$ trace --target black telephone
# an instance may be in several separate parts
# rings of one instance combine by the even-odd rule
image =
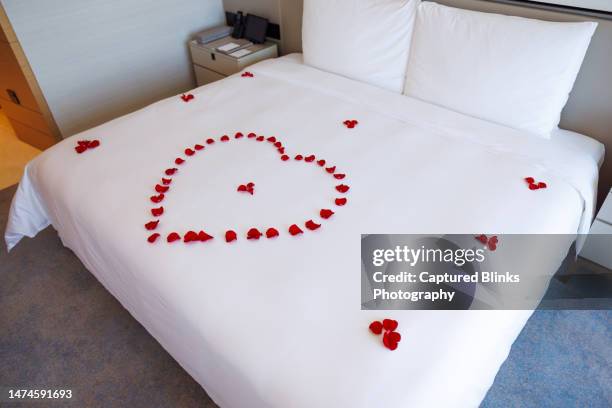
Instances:
[[[245,27],[245,19],[242,11],[238,11],[235,16],[234,21],[234,27],[231,36],[234,38],[239,39],[244,37]]]

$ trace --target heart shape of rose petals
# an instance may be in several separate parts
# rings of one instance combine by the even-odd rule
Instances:
[[[170,232],[166,237],[166,241],[170,243],[182,241],[186,243],[197,242],[205,242],[213,239],[213,236],[204,231],[189,230],[183,234],[179,232]],[[265,137],[250,131],[245,140],[253,139],[259,142],[267,141],[278,153],[282,162],[289,162],[290,156],[285,153],[285,148],[280,140],[275,136]],[[158,204],[164,200],[169,192],[173,179],[162,177],[161,182],[155,185],[154,189],[157,194],[150,197],[151,202]],[[248,240],[258,240],[263,236],[269,239],[279,237],[279,231],[275,228],[260,229],[252,226],[245,234]],[[195,153],[203,150],[207,152],[214,148],[206,149],[203,144],[194,144],[193,147],[188,147],[183,150],[185,157],[177,157],[174,162],[178,165],[183,165],[193,157],[200,156]],[[304,234],[304,230],[312,231],[318,230],[322,225],[314,219],[310,219],[304,223],[305,229],[300,228],[297,224],[293,224],[288,227],[289,235],[294,236]],[[336,179],[344,179],[345,174],[335,174],[336,166],[325,167],[327,160],[319,159],[316,164]],[[230,243],[239,239],[236,231],[227,229],[223,232],[226,242]],[[255,182],[248,182],[237,187],[237,191],[242,192],[254,193]],[[315,163],[316,157],[313,153],[305,157],[301,153],[294,156],[296,161],[303,161],[307,163]],[[235,140],[239,140],[244,137],[243,133],[237,132],[232,140],[227,134],[217,139],[225,144]],[[161,221],[157,219],[145,223],[145,229],[149,231],[158,229]],[[335,213],[329,209],[320,209],[319,214],[322,220],[327,220]],[[150,209],[152,217],[161,217],[164,213],[164,207],[160,206]],[[164,175],[168,177],[173,176],[178,173],[178,168],[172,167],[164,170]],[[350,187],[344,184],[334,186],[335,190],[341,193],[347,193]],[[147,242],[155,243],[160,235],[158,232],[147,236]],[[346,197],[339,197],[334,201],[337,206],[344,206],[347,201]],[[208,145],[212,145],[217,141],[213,138],[208,138],[204,143]],[[85,147],[89,142],[83,141],[78,145]]]

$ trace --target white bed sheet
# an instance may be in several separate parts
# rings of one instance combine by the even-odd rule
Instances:
[[[587,154],[596,162],[599,168],[602,166],[605,154],[605,146],[600,142],[588,136],[569,130],[558,128],[551,132],[551,138],[554,143],[559,143],[575,151],[580,154]]]
[[[531,311],[400,311],[360,311],[360,233],[575,233],[589,227],[599,169],[592,157],[549,140],[527,136],[518,131],[471,118],[302,65],[299,54],[249,67],[255,78],[234,76],[192,91],[196,98],[187,104],[175,96],[68,139],[45,152],[29,164],[14,199],[5,238],[9,249],[24,236],[32,236],[51,222],[64,243],[222,407],[265,407],[478,406]],[[172,184],[162,223],[184,230],[195,223],[218,236],[200,249],[187,245],[147,244],[143,224],[150,219],[148,198],[164,170],[187,145],[236,131],[275,135],[283,141],[289,154],[313,153],[337,165],[347,176],[349,203],[318,231],[290,239],[283,230],[291,223],[312,217],[336,195],[321,192],[321,173],[305,173],[296,162],[278,171],[278,156],[272,149],[245,144],[208,150],[200,160],[191,160]],[[275,241],[223,243],[220,234],[230,223],[243,235],[250,226],[276,225],[284,234]],[[403,339],[397,351],[389,352],[366,330],[370,321],[386,317],[398,319]],[[72,148],[78,139],[101,139],[99,149],[77,156]],[[257,183],[252,202],[237,196],[235,185],[251,180]],[[525,175],[548,182],[549,188],[533,193],[523,184]],[[549,258],[549,272],[554,273],[567,249],[561,248],[558,257]],[[346,130],[340,122],[351,117],[360,121],[356,129]]]

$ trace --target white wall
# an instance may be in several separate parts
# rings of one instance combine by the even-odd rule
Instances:
[[[187,45],[190,35],[202,29],[224,23],[222,0],[0,0],[2,3],[63,136],[68,136],[135,110],[159,99],[190,89],[195,86]]]

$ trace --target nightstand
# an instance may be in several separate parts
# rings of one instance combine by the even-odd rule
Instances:
[[[189,42],[190,51],[197,84],[199,86],[218,80],[241,71],[246,67],[262,60],[270,58],[274,58],[278,56],[278,51],[277,44],[273,42],[266,42],[262,44],[253,44],[245,49],[251,52],[238,58],[216,51],[216,47],[220,46],[229,42],[227,37],[205,44],[200,44],[194,40]]]
[[[584,246],[579,256],[599,265],[612,270],[612,189],[607,196],[592,225]]]

